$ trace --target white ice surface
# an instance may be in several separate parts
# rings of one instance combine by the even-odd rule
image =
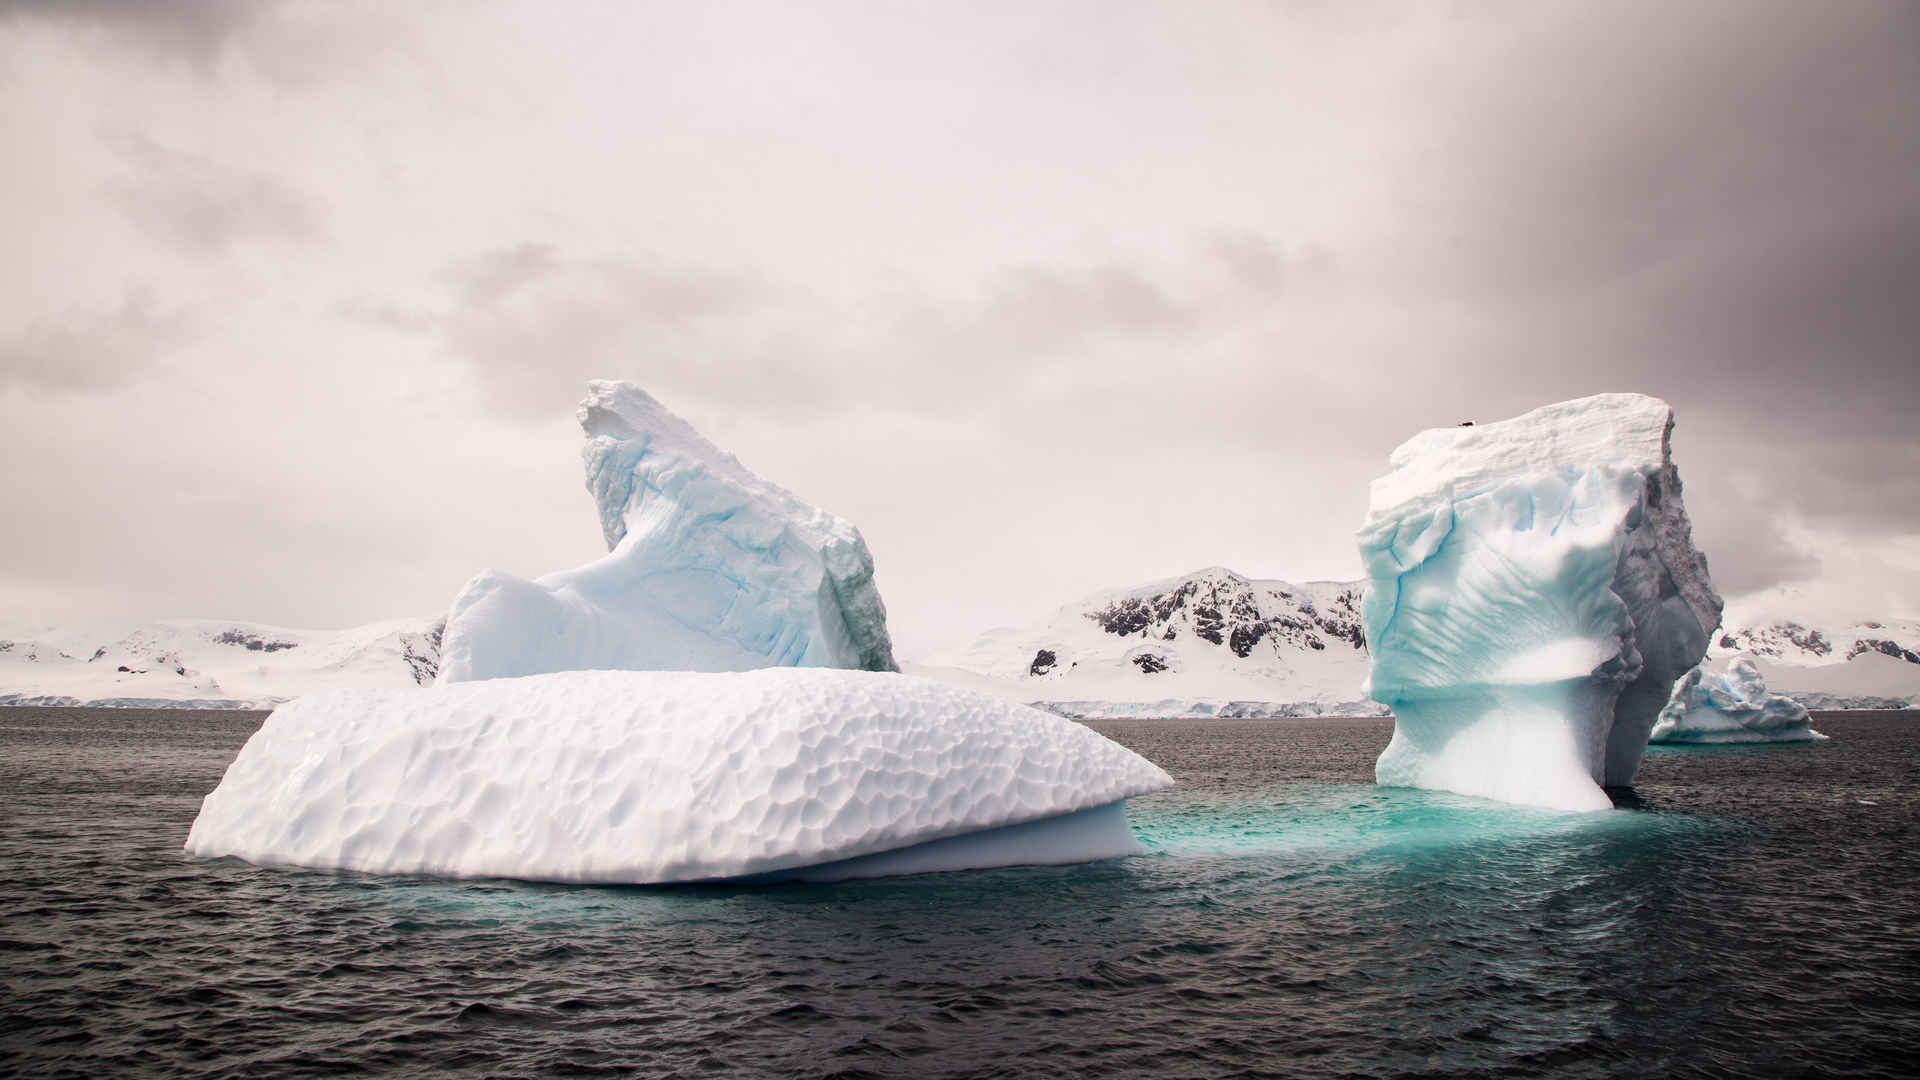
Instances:
[[[1602,787],[1629,784],[1645,751],[1648,733],[1674,679],[1701,659],[1722,607],[1695,548],[1670,453],[1671,409],[1657,398],[1609,393],[1552,405],[1501,423],[1424,431],[1393,452],[1390,473],[1372,484],[1369,516],[1357,539],[1370,582],[1363,615],[1372,658],[1369,693],[1396,713],[1396,733],[1375,767],[1379,783],[1447,790],[1513,802],[1569,809],[1604,809],[1613,805]]]
[[[581,671],[399,691],[336,691],[279,707],[241,751],[193,824],[186,851],[265,864],[466,877],[495,876],[573,882],[662,883],[776,874],[895,852],[894,860],[820,871],[843,876],[1102,858],[1134,850],[1121,813],[1089,813],[1172,782],[1160,768],[1080,724],[977,693],[899,674],[782,668],[735,674]]]
[[[577,414],[588,439],[582,455],[610,554],[588,564],[531,581],[487,570],[464,585],[449,615],[439,679],[442,684],[555,671],[592,669],[738,671],[771,666],[814,666],[887,671],[896,669],[869,551],[856,528],[753,474],[640,389],[623,382],[593,381]]]
[[[1828,737],[1811,729],[1808,709],[1788,697],[1770,693],[1761,672],[1750,658],[1737,657],[1720,670],[1712,670],[1705,662],[1688,672],[1676,685],[1650,736],[1653,743],[1734,743],[1822,741]]]

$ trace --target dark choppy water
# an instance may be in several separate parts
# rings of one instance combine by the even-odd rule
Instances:
[[[1920,1051],[1920,720],[1895,714],[1821,715],[1833,743],[1812,747],[1654,750],[1632,810],[1565,816],[1369,785],[1371,762],[1390,732],[1389,721],[1114,721],[1094,725],[1170,769],[1181,786],[1134,804],[1134,822],[1155,855],[1083,867],[1018,869],[824,886],[651,889],[437,881],[279,871],[185,860],[178,850],[201,798],[254,726],[259,714],[0,709],[0,1075],[276,1075],[368,1070],[523,1075],[903,1076],[1911,1075]]]

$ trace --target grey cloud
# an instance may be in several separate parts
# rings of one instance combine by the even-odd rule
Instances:
[[[1023,399],[1047,400],[1131,381],[1112,364],[1112,353],[1179,349],[1184,342],[1240,324],[1250,315],[1244,307],[1225,303],[1211,274],[1111,262],[1078,267],[1023,265],[996,272],[969,302],[905,292],[846,311],[793,288],[776,289],[749,273],[570,256],[549,245],[521,243],[458,259],[441,274],[453,301],[441,324],[452,351],[472,364],[507,412],[549,411],[576,394],[582,378],[619,373],[742,408],[762,408],[787,414],[861,399],[932,417],[984,420],[1017,412]],[[1210,239],[1196,245],[1205,256]]]
[[[272,0],[0,0],[0,19],[32,19],[54,21],[93,28],[123,36],[163,54],[179,56],[200,67],[211,67],[238,33],[277,6]]]
[[[896,410],[934,418],[999,426],[1035,400],[1109,382],[1118,371],[1113,353],[1169,348],[1203,329],[1207,315],[1151,268],[1105,263],[1082,267],[1025,265],[1005,268],[989,276],[976,296],[959,298],[901,291],[861,312],[818,311],[805,327],[815,335],[797,348],[800,356],[812,358],[800,369],[813,399],[841,398],[849,386],[860,386],[860,396]],[[869,334],[846,331],[852,324],[870,324]]]
[[[343,320],[403,334],[426,334],[437,330],[441,321],[438,312],[395,302],[359,297],[342,300],[334,306],[333,314]]]
[[[1613,349],[1618,355],[1603,359],[1617,380],[1674,401],[1687,433],[1717,431],[1723,455],[1739,454],[1763,484],[1768,502],[1788,513],[1863,537],[1912,531],[1920,522],[1920,445],[1913,436],[1913,417],[1920,412],[1920,366],[1915,363],[1914,345],[1920,338],[1920,226],[1920,213],[1911,222],[1795,240],[1770,238],[1678,263],[1626,294],[1604,324],[1582,324],[1574,336],[1593,335],[1573,350],[1576,357]]]
[[[289,183],[263,171],[227,165],[205,157],[170,149],[141,134],[108,134],[102,139],[133,175],[113,185],[112,195],[133,224],[166,243],[194,252],[218,252],[241,240],[311,242],[327,235],[325,204]]]
[[[477,307],[489,306],[530,284],[558,273],[562,268],[558,253],[550,244],[526,243],[482,252],[455,260],[442,273],[442,278],[452,286],[461,305]]]
[[[186,339],[189,333],[188,319],[180,313],[160,311],[149,297],[130,293],[116,310],[98,313],[75,313],[62,318],[37,320],[0,337],[0,387],[17,387],[40,394],[91,394],[112,391],[157,363],[163,353]]]
[[[1320,287],[1332,281],[1336,273],[1335,259],[1330,251],[1316,244],[1298,245],[1292,248],[1269,236],[1250,230],[1221,230],[1212,235],[1205,245],[1206,254],[1221,264],[1240,287],[1259,296],[1277,297],[1305,286]]]
[[[1034,350],[1047,350],[1077,344],[1089,338],[1112,334],[1162,335],[1182,332],[1192,324],[1194,314],[1157,284],[1135,268],[1110,263],[1083,270],[1071,271],[1031,266],[1012,271],[997,286],[975,325],[1011,344]]]
[[[633,377],[701,421],[723,415],[782,482],[839,489],[878,547],[891,529],[888,582],[924,581],[896,610],[928,627],[992,592],[1032,599],[1258,552],[1272,574],[1352,573],[1348,535],[1391,448],[1422,427],[1496,418],[1603,389],[1656,392],[1676,404],[1689,507],[1729,592],[1840,566],[1920,527],[1914,343],[1920,340],[1920,55],[1913,4],[1736,2],[1281,3],[1269,28],[1226,6],[1172,19],[1155,7],[1058,7],[1032,19],[811,14],[789,27],[762,17],[583,21],[558,10],[320,4],[0,1],[1,25],[34,136],[86,140],[98,122],[172,133],[219,127],[218,161],[123,138],[114,198],[139,225],[187,254],[379,234],[379,246],[334,245],[257,290],[218,259],[180,268],[168,294],[231,299],[174,381],[143,377],[184,330],[141,301],[0,332],[0,394],[47,432],[60,428],[37,396],[141,387],[98,404],[142,436],[15,475],[57,507],[70,481],[152,458],[153,393],[192,416],[197,365],[226,402],[266,394],[309,436],[278,442],[279,414],[240,456],[208,443],[176,464],[220,464],[209,498],[251,483],[219,522],[176,519],[185,551],[223,551],[205,537],[277,515],[310,539],[331,515],[349,523],[305,575],[275,571],[221,596],[257,615],[275,594],[358,620],[340,596],[395,603],[360,570],[403,548],[457,581],[503,539],[474,527],[483,499],[451,516],[416,492],[381,507],[334,437],[344,424],[379,428],[399,459],[449,474],[490,453],[526,466],[526,420],[563,423],[588,376]],[[548,568],[550,537],[580,537],[575,474],[556,443],[557,468],[512,500],[528,571]],[[447,364],[388,374],[376,366],[411,351],[454,360],[492,411],[416,430],[410,401],[443,389]],[[88,213],[84,200],[36,199],[93,148],[61,145],[27,156],[8,204],[22,215]],[[112,266],[124,231],[78,220],[22,233]],[[46,532],[43,580],[102,581],[68,536]],[[319,359],[350,352],[366,326],[396,335],[331,385]],[[379,296],[371,257],[446,271]],[[957,489],[1002,530],[955,530],[943,515]],[[748,237],[780,271],[703,264]],[[561,242],[481,250],[500,221]],[[769,445],[827,460],[809,477],[765,461]],[[1188,247],[1155,257],[1067,254],[1160,247],[1173,230],[1190,230]],[[166,602],[226,588],[236,576],[216,564]],[[291,144],[353,147],[355,161],[282,153]],[[327,321],[286,323],[281,315],[341,297]],[[1847,555],[1799,550],[1800,528],[1846,546]],[[59,281],[28,279],[42,309],[59,311]],[[547,484],[563,494],[546,520],[525,506]],[[121,86],[158,82],[129,121]],[[284,325],[288,357],[251,363]],[[325,78],[330,93],[283,95],[285,83]],[[256,128],[260,115],[298,115],[300,128]],[[96,497],[94,522],[128,512]],[[525,183],[530,160],[556,183]],[[463,481],[487,490],[504,468]]]
[[[1713,581],[1722,595],[1733,596],[1815,576],[1821,570],[1820,558],[1791,541],[1776,507],[1723,485],[1709,491],[1696,480],[1688,505],[1694,524],[1695,543],[1707,554]]]
[[[1886,536],[1915,532],[1920,523],[1920,444],[1909,437],[1883,436],[1864,431],[1852,438],[1815,436],[1798,425],[1790,413],[1778,428],[1755,433],[1756,461],[1766,479],[1766,486],[1782,506],[1815,525],[1835,526],[1860,536]]]
[[[1202,265],[1103,263],[1079,267],[1029,265],[1005,269],[988,282],[980,299],[971,305],[921,299],[896,316],[886,350],[890,360],[914,363],[945,388],[924,398],[953,408],[971,403],[1001,407],[1023,399],[1022,389],[1045,383],[1049,400],[1079,394],[1097,397],[1108,389],[1133,383],[1137,375],[1194,366],[1191,348],[1207,339],[1256,327],[1295,282],[1323,283],[1332,277],[1332,255],[1311,244],[1292,251],[1276,240],[1252,230],[1219,230],[1194,241]],[[1227,273],[1224,289],[1211,269],[1216,265]]]
[[[1915,363],[1914,344],[1920,336],[1920,200],[1908,221],[1796,242],[1788,240],[1724,254],[1643,301],[1647,330],[1636,337],[1648,356],[1663,362],[1673,380],[1703,394],[1725,393],[1782,420],[1799,439],[1851,442],[1866,434],[1910,445],[1913,415],[1920,410],[1920,364]]]
[[[1265,294],[1279,294],[1287,288],[1289,274],[1286,250],[1278,242],[1257,233],[1238,231],[1219,233],[1208,244],[1209,253],[1223,263],[1238,281],[1255,292]]]
[[[969,304],[925,296],[913,297],[893,312],[888,349],[899,359],[975,365],[984,370],[1006,365],[1029,367],[1048,363],[1091,343],[1119,336],[1136,336],[1150,341],[1180,335],[1193,327],[1196,313],[1140,268],[1111,263],[1083,269],[1030,265],[1003,269],[987,282],[981,296]]]
[[[1461,90],[1435,91],[1418,107],[1428,153],[1402,162],[1401,192],[1432,260],[1419,266],[1426,283],[1493,299],[1604,285],[1709,247],[1726,249],[1756,235],[1808,235],[1910,208],[1920,186],[1920,132],[1910,121],[1920,90],[1920,8],[1893,4],[1812,5],[1770,2],[1703,2],[1684,5],[1529,5],[1519,8],[1509,44],[1476,58]]]
[[[180,64],[203,78],[222,73],[230,56],[242,58],[250,69],[284,88],[299,88],[365,65],[368,59],[411,48],[403,5],[298,4],[280,0],[0,0],[0,22],[36,22],[92,33],[142,53],[167,65]]]
[[[1434,363],[1486,399],[1485,412],[1608,389],[1648,391],[1673,401],[1688,432],[1715,431],[1766,460],[1758,504],[1870,537],[1920,524],[1911,419],[1920,408],[1920,135],[1920,6],[1897,4],[1710,3],[1526,5],[1506,10],[1501,41],[1412,89],[1424,150],[1398,163],[1408,226],[1391,256],[1396,268],[1371,283],[1383,297],[1400,298],[1432,326],[1471,325]],[[1774,531],[1728,528],[1752,550],[1714,563],[1738,580],[1780,579],[1806,569]],[[1726,494],[1710,483],[1694,483],[1702,506]]]
[[[1158,264],[1103,263],[1085,267],[1027,266],[1007,270],[991,283],[984,303],[957,321],[963,345],[1018,350],[1028,362],[1037,355],[1115,341],[1138,346],[1179,347],[1193,340],[1259,323],[1272,304],[1306,288],[1319,291],[1336,279],[1336,258],[1326,247],[1311,243],[1290,244],[1252,229],[1219,229],[1195,238],[1192,247],[1199,260]],[[1224,271],[1225,285],[1218,281],[1214,270]],[[1250,296],[1261,302],[1250,306],[1243,301]]]
[[[1002,276],[980,305],[947,318],[903,325],[896,333],[895,351],[937,366],[956,387],[940,399],[955,404],[975,402],[974,414],[1053,446],[1088,445],[1135,437],[1145,445],[1247,454],[1291,446],[1319,450],[1344,425],[1333,410],[1296,407],[1313,394],[1333,402],[1352,394],[1350,373],[1329,371],[1301,331],[1305,324],[1327,324],[1322,304],[1341,286],[1334,253],[1312,242],[1286,243],[1253,229],[1217,229],[1194,237],[1186,254],[1159,261],[1071,268],[1029,267]]]
[[[446,347],[473,367],[501,411],[513,415],[541,418],[577,396],[583,380],[594,377],[624,377],[697,384],[718,379],[748,393],[804,388],[800,382],[782,379],[784,364],[739,335],[738,327],[770,300],[764,287],[750,278],[697,267],[659,265],[632,259],[570,258],[547,244],[524,244],[490,250],[454,261],[442,275],[453,298],[440,323]]]
[[[452,288],[460,310],[494,307],[533,287],[544,284],[560,286],[560,293],[574,297],[593,292],[617,301],[634,317],[670,322],[687,322],[740,311],[756,302],[760,289],[744,277],[690,266],[667,267],[624,258],[567,258],[550,244],[529,243],[493,249],[453,261],[441,276]]]

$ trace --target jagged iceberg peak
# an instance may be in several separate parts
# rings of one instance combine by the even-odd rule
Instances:
[[[1652,731],[1652,743],[1733,743],[1825,741],[1828,737],[1811,729],[1809,711],[1797,701],[1770,692],[1758,667],[1750,657],[1736,657],[1721,671],[1712,671],[1705,662],[1686,673],[1675,686]]]
[[[1604,394],[1551,405],[1503,422],[1423,431],[1391,455],[1391,471],[1371,485],[1369,515],[1357,538],[1370,583],[1362,615],[1372,659],[1369,693],[1396,713],[1395,736],[1375,767],[1380,783],[1443,789],[1514,802],[1571,809],[1611,807],[1603,787],[1629,785],[1645,752],[1648,735],[1674,681],[1701,660],[1722,611],[1702,554],[1695,549],[1671,452],[1672,410],[1663,400],[1636,394]]]
[[[897,671],[870,554],[857,528],[756,475],[642,390],[625,382],[595,380],[577,413],[587,439],[583,452],[587,486],[594,498],[610,554],[584,566],[529,581],[493,570],[479,574],[462,589],[448,618],[440,683],[585,669],[738,671],[779,665]]]

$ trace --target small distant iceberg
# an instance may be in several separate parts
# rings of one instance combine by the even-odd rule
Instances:
[[[1394,735],[1375,766],[1382,785],[1428,788],[1556,809],[1595,810],[1614,806],[1604,787],[1630,785],[1645,752],[1650,729],[1675,680],[1701,660],[1723,609],[1702,554],[1695,549],[1671,451],[1672,411],[1665,401],[1637,394],[1606,394],[1550,405],[1503,422],[1423,431],[1393,451],[1390,471],[1371,485],[1369,514],[1356,539],[1369,580],[1362,615],[1371,662],[1369,695],[1396,715]]]
[[[641,389],[626,382],[594,380],[576,415],[586,435],[583,460],[609,554],[592,562],[531,581],[492,569],[475,576],[457,594],[446,624],[438,677],[439,684],[584,669],[741,671],[773,665],[897,671],[869,548],[853,524],[805,502],[753,473]]]
[[[984,694],[905,675],[818,669],[771,668],[747,673],[581,671],[417,689],[325,692],[282,705],[246,744],[195,820],[185,846],[193,856],[233,856],[254,864],[457,877],[503,877],[573,883],[829,880],[1013,865],[1083,862],[1138,853],[1123,801],[1171,785],[1168,775],[1146,759],[1077,723]]]
[[[1755,743],[1824,741],[1830,737],[1811,729],[1808,708],[1788,697],[1770,693],[1754,660],[1744,656],[1734,658],[1722,671],[1712,671],[1706,662],[1689,671],[1677,684],[1651,732],[1650,741],[1657,744]]]

